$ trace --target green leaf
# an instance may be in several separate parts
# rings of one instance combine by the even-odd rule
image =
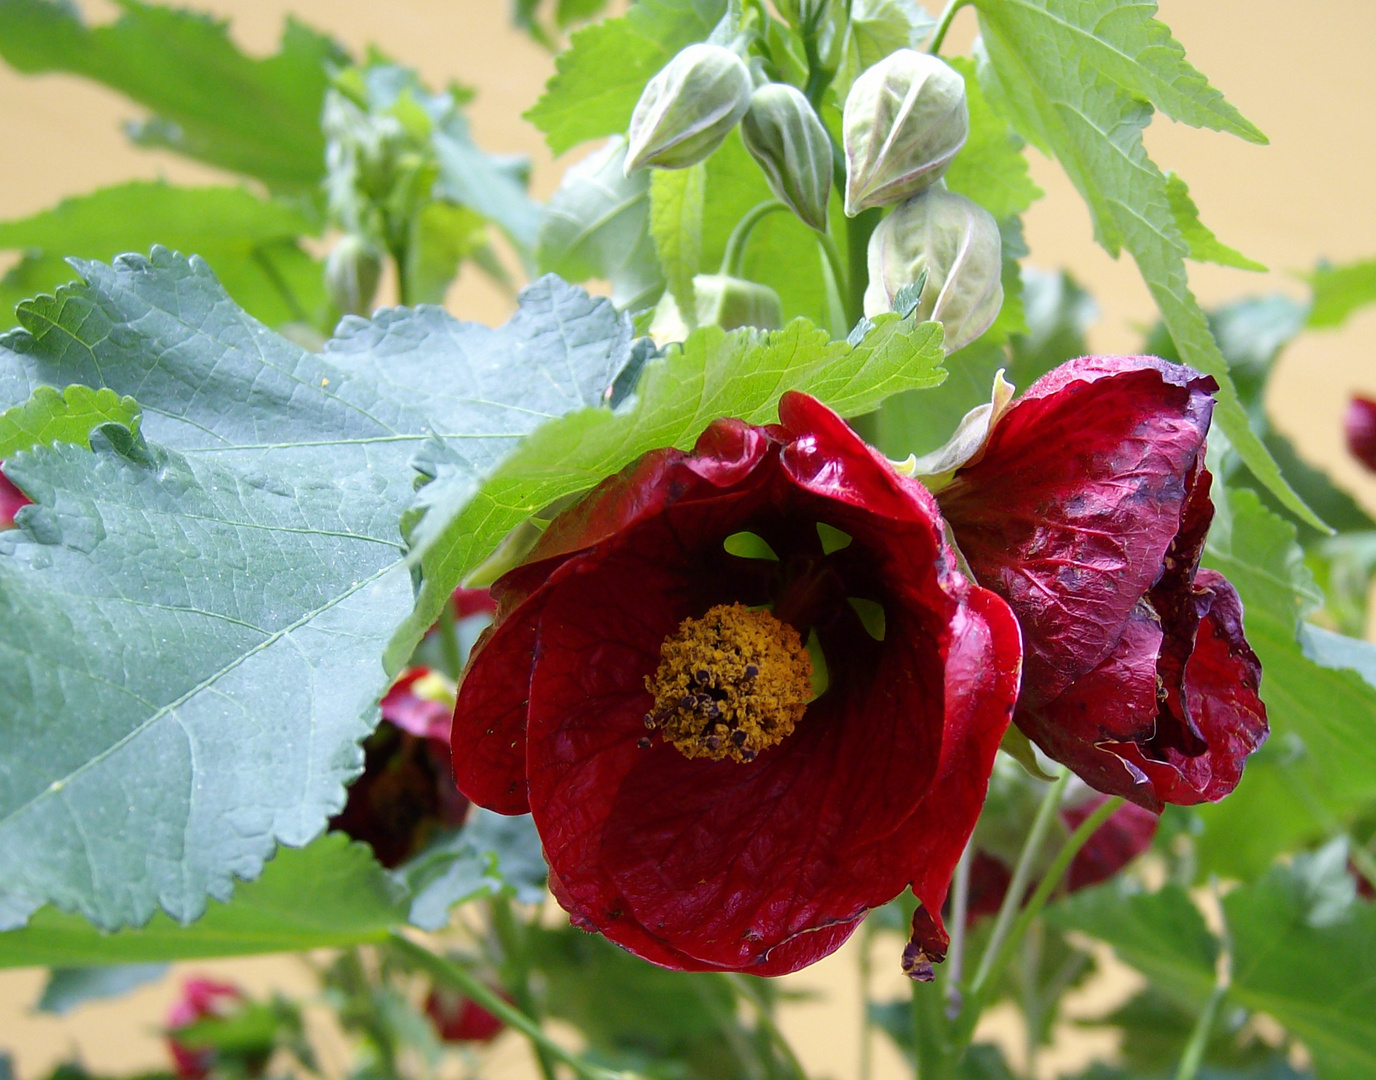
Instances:
[[[437,190],[446,197],[472,209],[499,226],[521,250],[528,251],[535,246],[540,220],[540,210],[527,193],[524,178],[525,168],[513,169],[513,161],[496,158],[481,151],[472,140],[467,121],[450,102],[444,116],[438,119],[431,140],[439,167]]]
[[[1268,744],[1248,762],[1242,784],[1223,802],[1196,808],[1207,828],[1197,842],[1202,870],[1254,879],[1278,853],[1307,838],[1327,832],[1333,823],[1376,798],[1376,689],[1351,670],[1322,666],[1306,655],[1297,638],[1300,617],[1320,602],[1296,541],[1294,526],[1265,508],[1251,490],[1219,488],[1214,495],[1217,513],[1203,562],[1224,573],[1237,588],[1243,603],[1246,636],[1262,663],[1261,695],[1267,706],[1272,733]],[[1267,828],[1247,827],[1263,814]]]
[[[1228,132],[1255,143],[1267,143],[1266,137],[1239,113],[1185,58],[1184,49],[1174,40],[1167,26],[1153,18],[1157,6],[1154,0],[1124,6],[1116,0],[975,0],[984,22],[997,25],[1002,36],[1022,39],[1027,50],[1046,50],[1044,62],[1068,69],[1080,67],[1103,74],[1123,91],[1140,100],[1151,101],[1170,118],[1193,126]],[[1074,57],[1073,65],[1063,62]]]
[[[504,817],[477,807],[464,827],[440,839],[395,872],[412,896],[409,921],[422,929],[438,931],[448,924],[450,908],[480,895],[510,895],[525,904],[538,904],[544,899],[547,870],[539,837],[529,816]]]
[[[1115,257],[1125,245],[1134,258],[1184,361],[1220,382],[1215,418],[1251,471],[1296,515],[1323,530],[1323,524],[1288,486],[1263,443],[1250,427],[1206,318],[1189,289],[1184,260],[1189,251],[1171,209],[1165,177],[1147,155],[1141,140],[1154,102],[1172,118],[1264,141],[1188,63],[1165,27],[1151,18],[1154,3],[1123,5],[1114,0],[977,0],[982,32],[979,77],[986,92],[1022,135],[1059,160],[1089,207],[1098,241]]]
[[[1313,289],[1313,300],[1308,321],[1309,326],[1315,328],[1334,328],[1343,324],[1355,311],[1376,302],[1376,258],[1340,266],[1320,266],[1308,279]]]
[[[1345,870],[1345,851],[1337,845],[1313,855],[1296,857],[1292,866],[1277,866],[1257,885],[1235,889],[1224,898],[1223,907],[1232,942],[1233,997],[1252,1009],[1267,1012],[1307,1045],[1322,1080],[1363,1080],[1376,1074],[1376,905],[1352,902],[1352,883]],[[1342,890],[1346,881],[1347,903],[1333,904],[1334,889]]]
[[[74,443],[89,447],[91,432],[104,423],[116,423],[137,433],[140,414],[137,403],[130,397],[120,397],[108,389],[96,390],[74,384],[61,393],[49,386],[39,386],[27,403],[10,409],[0,417],[0,460],[9,458],[18,452],[58,442]]]
[[[412,243],[407,251],[410,294],[408,298],[414,304],[442,304],[463,260],[478,253],[486,245],[486,220],[475,211],[465,206],[435,201],[425,205],[412,223]]]
[[[649,227],[649,198],[650,170],[639,170],[629,177],[624,176],[625,140],[619,136],[566,171],[557,190],[544,208],[536,255],[540,271],[555,273],[573,282],[602,277],[612,285],[612,299],[619,309],[635,311],[654,305],[664,285]]]
[[[28,262],[0,282],[0,328],[15,325],[9,314],[22,301],[70,280],[73,273],[65,257],[106,260],[129,251],[146,251],[155,243],[205,257],[233,299],[257,318],[272,325],[313,321],[325,303],[320,265],[297,246],[299,237],[318,234],[320,224],[286,201],[261,199],[241,187],[185,188],[158,181],[134,181],[70,199],[28,218],[0,223],[0,249],[24,249]]]
[[[534,430],[482,485],[462,466],[443,470],[440,478],[420,491],[418,505],[426,513],[411,535],[413,547],[423,555],[424,582],[417,610],[398,635],[388,656],[400,664],[438,613],[448,595],[514,527],[558,498],[586,489],[652,449],[668,446],[688,448],[713,419],[733,415],[753,424],[775,421],[779,396],[791,388],[810,393],[846,416],[871,411],[885,398],[901,390],[938,384],[943,376],[939,325],[888,315],[877,319],[857,346],[835,340],[801,319],[774,333],[745,329],[726,333],[715,327],[701,328],[663,358],[647,363],[633,399],[620,410],[584,409]]]
[[[969,133],[965,143],[947,171],[945,181],[949,188],[981,205],[998,220],[1021,216],[1045,193],[1032,181],[1023,149],[1025,143],[1012,129],[1006,119],[992,108],[980,87],[972,59],[956,57],[946,61],[964,76],[969,114]]]
[[[1219,944],[1185,890],[1169,883],[1156,893],[1141,893],[1125,878],[1077,893],[1048,908],[1045,916],[1052,925],[1064,931],[1075,930],[1108,943],[1122,960],[1147,976],[1156,987],[1184,1005],[1201,1005],[1213,989]]]
[[[524,116],[544,133],[553,152],[559,154],[587,140],[625,133],[638,98],[649,79],[686,45],[706,39],[727,10],[726,0],[636,0],[626,15],[595,24],[573,34],[568,48],[556,57],[556,74],[548,81],[544,94]]]
[[[699,163],[686,169],[651,171],[649,194],[650,202],[650,231],[669,292],[690,329],[696,326],[696,308],[693,279],[701,270],[702,242],[706,169]]]
[[[160,979],[168,969],[164,963],[65,968],[52,969],[41,996],[35,1007],[36,1011],[64,1015],[86,1002],[119,997],[138,987]]]
[[[877,446],[893,460],[903,460],[910,454],[921,456],[942,447],[952,435],[966,414],[975,407],[989,404],[995,373],[1009,363],[1002,347],[979,340],[947,358],[948,376],[937,388],[908,391],[888,399],[878,413],[875,436]]]
[[[143,928],[104,933],[79,916],[47,907],[35,913],[25,928],[0,933],[0,967],[57,966],[92,966],[299,951],[384,941],[390,929],[405,922],[407,905],[398,887],[375,862],[367,846],[334,832],[301,849],[281,848],[256,881],[240,885],[231,902],[212,904],[197,923],[185,927],[160,912]]]
[[[1223,243],[1200,221],[1198,209],[1190,196],[1186,182],[1177,174],[1167,173],[1167,197],[1178,228],[1189,249],[1189,258],[1197,262],[1211,262],[1228,267],[1257,272],[1265,272],[1268,267],[1247,257]]]
[[[144,442],[121,426],[104,424],[86,449],[59,443],[6,460],[7,475],[34,500],[21,527],[0,535],[0,696],[12,705],[0,719],[0,898],[10,923],[40,902],[53,901],[109,928],[146,921],[158,905],[183,922],[200,916],[207,894],[225,899],[236,878],[255,877],[276,844],[305,845],[343,804],[343,786],[363,765],[358,743],[377,722],[377,700],[387,685],[382,649],[414,604],[398,520],[414,496],[412,456],[431,439],[452,437],[477,471],[489,469],[540,420],[601,402],[629,355],[629,329],[608,304],[550,278],[527,289],[518,315],[500,330],[458,322],[436,307],[382,312],[374,323],[348,318],[324,354],[310,353],[269,332],[233,306],[203,264],[156,249],[151,260],[126,255],[112,267],[78,263],[87,282],[21,308],[28,331],[0,339],[0,400],[22,397],[38,386],[81,384],[140,394]]]
[[[22,73],[64,71],[97,81],[151,109],[151,119],[130,126],[131,137],[143,145],[164,147],[226,170],[257,178],[276,191],[313,195],[324,171],[324,141],[319,122],[327,82],[326,65],[347,63],[347,57],[332,40],[288,18],[280,52],[266,59],[253,59],[239,51],[226,34],[226,24],[201,14],[127,0],[119,0],[122,16],[113,24],[87,28],[74,5],[46,0],[0,0],[0,56]]]

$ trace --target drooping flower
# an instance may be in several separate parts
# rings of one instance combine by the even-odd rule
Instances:
[[[1376,471],[1376,401],[1360,395],[1354,395],[1350,401],[1344,417],[1344,430],[1347,446],[1351,454],[1369,470]]]
[[[1017,689],[1021,656],[1017,628],[1006,605],[956,571],[933,497],[863,444],[840,418],[806,395],[788,393],[780,400],[780,425],[757,427],[726,418],[709,425],[692,452],[652,451],[554,520],[525,561],[494,584],[498,621],[475,649],[459,692],[452,733],[458,786],[478,804],[508,814],[532,812],[550,864],[552,891],[577,923],[666,968],[783,974],[839,948],[869,908],[887,902],[910,883],[924,906],[904,963],[914,977],[928,977],[947,940],[938,915],[956,861],[974,825]]]
[[[983,447],[938,494],[939,504],[976,578],[1010,603],[1022,628],[1026,656],[1023,689],[1014,721],[1039,747],[1102,792],[1122,795],[1147,809],[1221,799],[1237,785],[1245,760],[1269,732],[1259,693],[1260,664],[1244,638],[1240,598],[1225,577],[1198,565],[1213,512],[1204,451],[1216,384],[1209,376],[1151,357],[1087,357],[1065,363],[1032,385],[995,423]]]
[[[168,1049],[173,1059],[175,1074],[183,1080],[204,1080],[215,1061],[215,1050],[208,1048],[192,1048],[178,1040],[174,1033],[208,1018],[229,1016],[244,1004],[244,994],[237,986],[204,978],[189,978],[184,982],[181,996],[172,1004],[166,1016],[167,1040]]]
[[[452,712],[452,683],[422,667],[405,671],[382,700],[382,722],[365,743],[365,771],[350,788],[344,810],[331,820],[330,827],[369,844],[384,867],[396,867],[418,852],[436,828],[458,828],[467,816],[468,800],[456,790],[451,777],[449,735]]]
[[[490,1042],[505,1028],[504,1022],[485,1008],[466,996],[442,987],[436,987],[427,995],[424,1007],[442,1041],[454,1043],[465,1042]]]

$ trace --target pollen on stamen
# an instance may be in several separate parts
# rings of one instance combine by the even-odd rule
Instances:
[[[646,678],[646,688],[655,696],[655,707],[645,715],[645,727],[659,730],[663,737],[687,757],[748,762],[792,733],[812,695],[812,661],[797,630],[768,612],[737,604],[713,606],[702,617],[685,619],[661,647],[661,661],[655,676]]]

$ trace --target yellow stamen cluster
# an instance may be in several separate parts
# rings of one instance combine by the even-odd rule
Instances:
[[[654,678],[646,677],[646,688],[655,696],[655,708],[644,717],[647,728],[656,729],[686,757],[748,762],[792,733],[811,696],[812,661],[796,629],[766,611],[751,609],[737,603],[712,607],[702,617],[685,619],[661,647],[661,661]]]

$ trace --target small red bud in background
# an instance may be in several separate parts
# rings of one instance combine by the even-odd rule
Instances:
[[[450,990],[434,988],[425,1001],[425,1011],[432,1021],[441,1039],[446,1042],[488,1042],[495,1038],[505,1026],[504,1022],[473,1000]]]
[[[202,978],[191,978],[183,984],[182,996],[174,1002],[167,1014],[166,1025],[169,1033],[189,1026],[209,1016],[225,1016],[243,1001],[244,995],[236,986]],[[174,1072],[182,1080],[203,1080],[208,1076],[216,1052],[208,1049],[190,1049],[168,1034],[168,1048],[174,1062]]]
[[[1351,454],[1359,460],[1368,470],[1376,471],[1376,401],[1359,395],[1354,395],[1350,402],[1344,418],[1344,424],[1347,446]]]

